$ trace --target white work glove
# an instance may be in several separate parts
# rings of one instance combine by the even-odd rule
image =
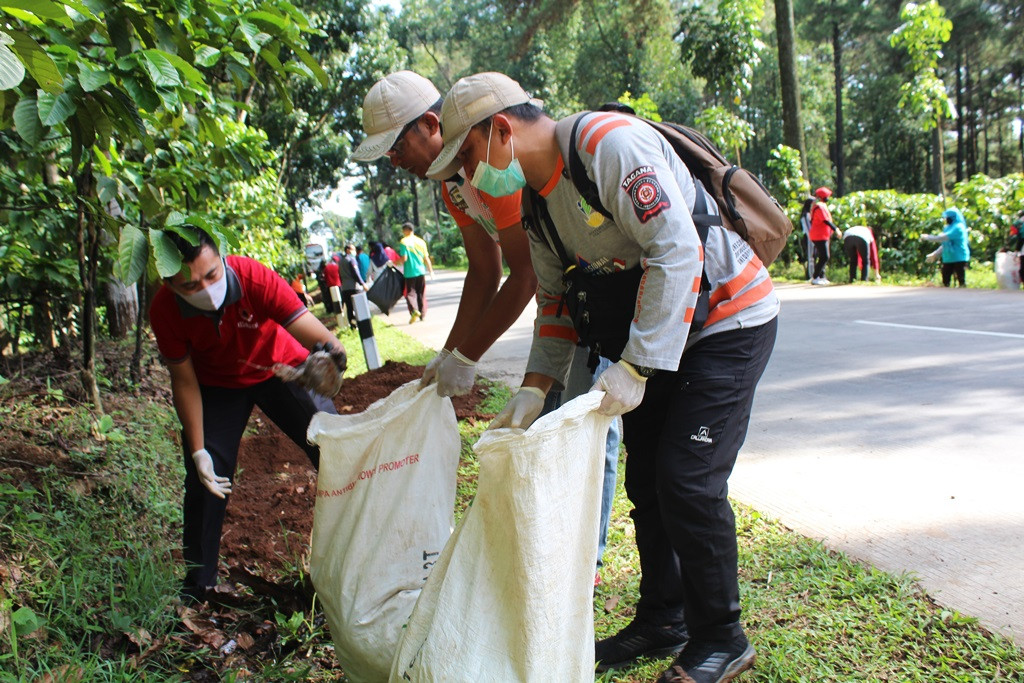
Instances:
[[[940,256],[942,252],[942,246],[927,255],[926,258],[926,263],[934,263]]]
[[[638,374],[631,364],[624,360],[620,360],[602,373],[591,390],[603,390],[606,394],[596,412],[604,415],[617,416],[629,412],[639,406],[643,398],[647,379]]]
[[[421,381],[421,387],[429,385],[434,379],[437,373],[438,366],[443,362],[445,358],[451,356],[451,351],[443,347],[425,367]]]
[[[541,389],[534,387],[522,386],[500,413],[496,416],[487,429],[492,430],[506,427],[527,429],[539,415],[543,408],[546,394]]]
[[[211,454],[204,448],[195,451],[192,455],[200,480],[207,489],[215,496],[222,499],[226,497],[226,494],[231,494],[231,482],[229,478],[216,475],[214,468]]]
[[[933,242],[939,240],[938,236],[929,234],[919,236],[921,241],[926,241]]]
[[[440,396],[446,397],[463,395],[469,393],[472,389],[475,377],[476,362],[466,357],[455,348],[448,357],[442,360],[436,371],[438,386],[437,391]]]

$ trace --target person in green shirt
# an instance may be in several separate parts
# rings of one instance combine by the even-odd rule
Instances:
[[[433,278],[433,267],[428,253],[427,246],[423,239],[415,235],[412,223],[407,222],[402,225],[403,237],[398,248],[399,263],[403,268],[406,286],[406,301],[410,315],[410,324],[423,319],[427,308],[425,293],[425,277],[427,273]]]

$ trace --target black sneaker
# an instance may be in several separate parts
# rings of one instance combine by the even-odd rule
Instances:
[[[598,672],[625,666],[640,657],[660,658],[675,655],[686,645],[688,638],[687,630],[685,624],[657,625],[635,620],[614,635],[596,642],[595,651],[596,668]]]
[[[733,680],[741,673],[753,667],[756,657],[755,649],[747,640],[744,635],[732,641],[691,641],[673,663],[671,667],[660,675],[657,683],[726,683]]]

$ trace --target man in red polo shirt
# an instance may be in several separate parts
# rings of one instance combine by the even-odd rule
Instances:
[[[255,404],[319,466],[319,449],[306,442],[306,431],[312,415],[319,410],[336,413],[331,400],[276,378],[270,368],[276,363],[300,365],[318,344],[330,351],[341,373],[345,367],[344,347],[297,299],[284,279],[255,260],[240,256],[221,257],[213,240],[203,231],[193,228],[197,246],[178,235],[167,233],[182,254],[184,270],[165,280],[150,306],[150,319],[160,353],[170,373],[174,407],[181,422],[185,469],[183,555],[188,566],[181,595],[201,601],[209,588],[216,584],[221,530],[236,464],[239,442]]]

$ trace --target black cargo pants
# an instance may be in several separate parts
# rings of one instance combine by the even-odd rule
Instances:
[[[331,400],[274,377],[256,385],[244,388],[227,388],[201,385],[205,447],[210,452],[217,475],[234,479],[239,445],[254,405],[258,406],[290,439],[303,449],[315,467],[319,466],[319,448],[306,442],[306,432],[312,416],[319,410],[337,414]],[[217,577],[221,532],[228,500],[219,498],[210,493],[199,479],[193,459],[182,437],[185,468],[183,515],[183,557],[188,568],[184,582],[185,589],[210,587],[217,583]]]
[[[648,380],[642,405],[623,416],[626,451],[625,490],[634,507],[632,514],[642,570],[637,619],[658,624],[685,622],[692,638],[727,640],[741,634],[735,520],[728,498],[727,483],[746,433],[755,388],[767,364],[776,338],[777,318],[761,326],[718,333],[701,340],[685,352],[677,372],[660,372]]]

